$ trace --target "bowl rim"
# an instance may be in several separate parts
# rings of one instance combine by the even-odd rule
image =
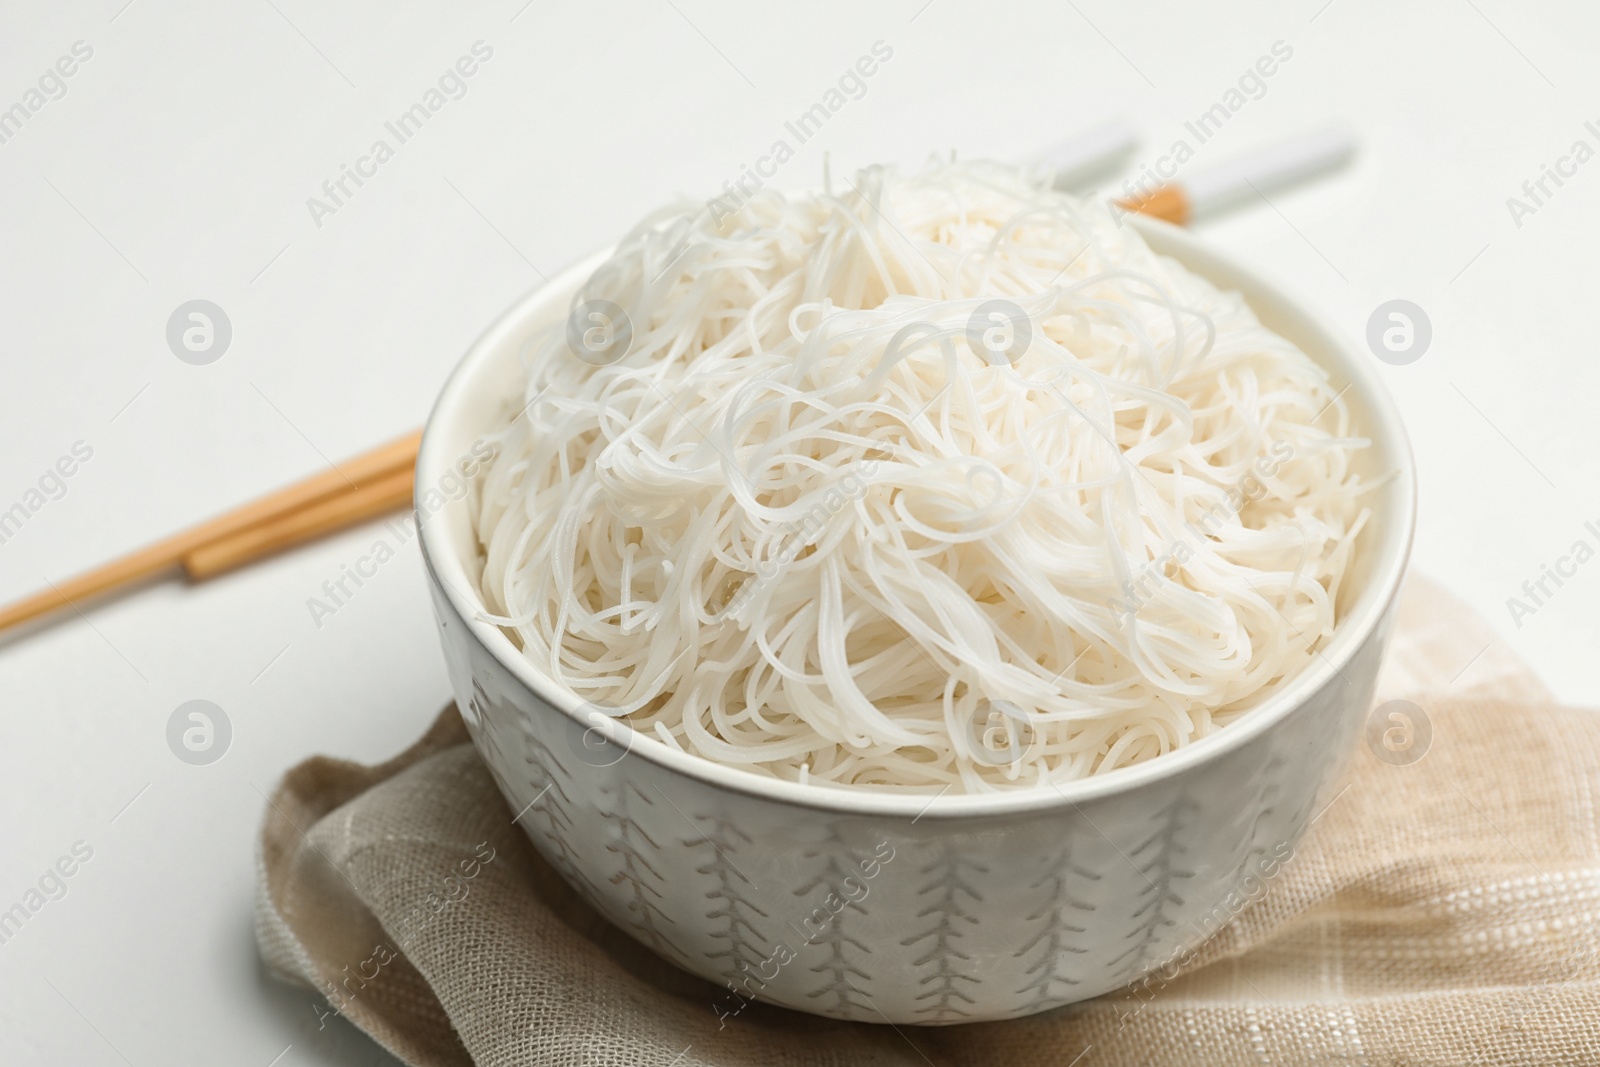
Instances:
[[[1215,761],[1272,729],[1341,675],[1379,627],[1401,588],[1414,535],[1417,496],[1414,458],[1400,415],[1375,366],[1306,301],[1268,281],[1233,253],[1224,252],[1178,227],[1142,216],[1129,219],[1157,254],[1171,257],[1204,278],[1215,272],[1233,275],[1234,287],[1255,291],[1245,299],[1260,314],[1257,300],[1272,303],[1303,319],[1332,357],[1323,366],[1346,377],[1373,422],[1362,430],[1393,464],[1397,486],[1395,511],[1386,515],[1376,547],[1377,559],[1361,593],[1326,648],[1283,688],[1224,728],[1157,758],[1075,781],[989,793],[910,793],[795,782],[768,777],[679,750],[611,718],[598,726],[609,743],[626,744],[624,760],[641,757],[661,770],[737,794],[801,808],[862,816],[940,820],[1072,808],[1083,802],[1133,792]],[[564,300],[611,253],[608,247],[574,263],[516,301],[474,341],[449,375],[427,419],[416,467],[419,542],[426,571],[466,633],[531,692],[578,726],[591,727],[576,716],[584,702],[539,671],[497,626],[477,618],[483,607],[444,521],[423,522],[418,501],[427,486],[435,485],[456,457],[445,439],[477,384],[476,371],[553,300]]]

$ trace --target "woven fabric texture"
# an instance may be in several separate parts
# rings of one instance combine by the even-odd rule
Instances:
[[[1010,1065],[1445,1065],[1600,1064],[1600,714],[1555,706],[1548,692],[1469,611],[1432,585],[1411,579],[1378,699],[1408,698],[1421,708],[1433,733],[1424,757],[1401,766],[1360,750],[1347,780],[1270,885],[1194,956],[1124,992],[1015,1022],[923,1029],[833,1022],[758,1004],[723,1022],[712,1007],[723,992],[670,966],[596,915],[533,851],[476,755],[453,707],[406,753],[373,768],[317,756],[290,770],[267,806],[260,839],[256,928],[262,956],[274,974],[305,986],[316,1011],[345,1016],[404,1061],[421,1067],[571,1065]]]

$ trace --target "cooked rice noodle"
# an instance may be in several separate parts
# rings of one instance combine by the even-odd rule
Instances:
[[[843,191],[789,196],[761,190],[733,211],[682,203],[647,217],[589,279],[572,304],[604,298],[625,309],[633,334],[625,355],[602,366],[576,355],[564,323],[530,340],[524,354],[527,385],[475,497],[485,604],[537,668],[607,715],[626,716],[640,744],[661,743],[754,773],[816,784],[957,793],[1045,787],[1155,758],[1224,727],[1304,669],[1334,632],[1339,588],[1367,514],[1352,459],[1360,446],[1338,383],[1292,344],[1264,328],[1243,301],[1152,252],[1123,219],[998,164],[941,164],[909,177],[869,168]]]

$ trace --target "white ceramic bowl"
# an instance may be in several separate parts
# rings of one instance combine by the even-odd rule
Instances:
[[[1364,724],[1407,558],[1414,521],[1414,471],[1403,428],[1367,354],[1352,348],[1299,303],[1182,230],[1138,220],[1149,244],[1224,288],[1240,290],[1267,326],[1288,338],[1350,386],[1346,398],[1374,446],[1363,454],[1368,474],[1394,474],[1376,495],[1333,640],[1302,674],[1239,721],[1170,755],[1046,792],[915,797],[806,785],[763,778],[683,753],[608,719],[597,727],[574,716],[582,702],[540,673],[496,626],[481,621],[476,545],[465,503],[437,504],[481,434],[498,427],[517,407],[522,342],[567,313],[570,296],[603,256],[578,264],[516,304],[472,346],[444,388],[427,425],[417,470],[421,539],[453,686],[476,745],[538,851],[603,913],[661,955],[725,989],[707,1011],[735,1015],[748,996],[843,1020],[943,1025],[1021,1016],[1107,993],[1174,962],[1221,926],[1280,869],[1345,766]]]

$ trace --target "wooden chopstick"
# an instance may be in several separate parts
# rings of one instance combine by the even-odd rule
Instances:
[[[414,470],[406,467],[361,486],[358,490],[338,494],[199,546],[182,558],[183,566],[190,580],[203,580],[349,525],[401,507],[410,502],[414,483]]]
[[[199,581],[230,571],[255,560],[407,504],[413,492],[414,467],[421,436],[420,430],[291,486],[0,609],[0,630],[106,593],[144,578],[182,567],[190,580]],[[1186,220],[1187,204],[1180,191],[1170,188],[1122,207],[1181,223]]]
[[[1179,226],[1187,225],[1191,218],[1192,206],[1187,192],[1179,185],[1170,184],[1160,186],[1150,193],[1114,201],[1117,207],[1125,211],[1160,219]]]
[[[420,430],[326,472],[120,558],[0,610],[0,630],[181,565],[192,580],[201,580],[405,504],[412,498],[415,460],[421,436]],[[1339,131],[1324,132],[1272,145],[1218,167],[1203,181],[1164,184],[1116,201],[1116,207],[1183,225],[1205,209],[1225,206],[1243,197],[1246,186],[1255,195],[1341,164],[1354,150],[1354,139]]]
[[[1259,145],[1245,153],[1196,172],[1161,184],[1146,183],[1135,192],[1133,182],[1124,186],[1130,194],[1113,202],[1119,210],[1152,216],[1179,225],[1257,200],[1265,200],[1267,195],[1345,165],[1356,151],[1356,138],[1345,129],[1331,128]],[[1142,177],[1151,177],[1148,169]]]
[[[362,490],[401,470],[410,479],[421,437],[419,430],[263,498],[129,554],[0,609],[0,629],[15,625],[148,577],[179,567],[189,555],[205,546],[231,538],[256,525],[280,520],[300,509]],[[370,512],[346,520],[354,521]]]

